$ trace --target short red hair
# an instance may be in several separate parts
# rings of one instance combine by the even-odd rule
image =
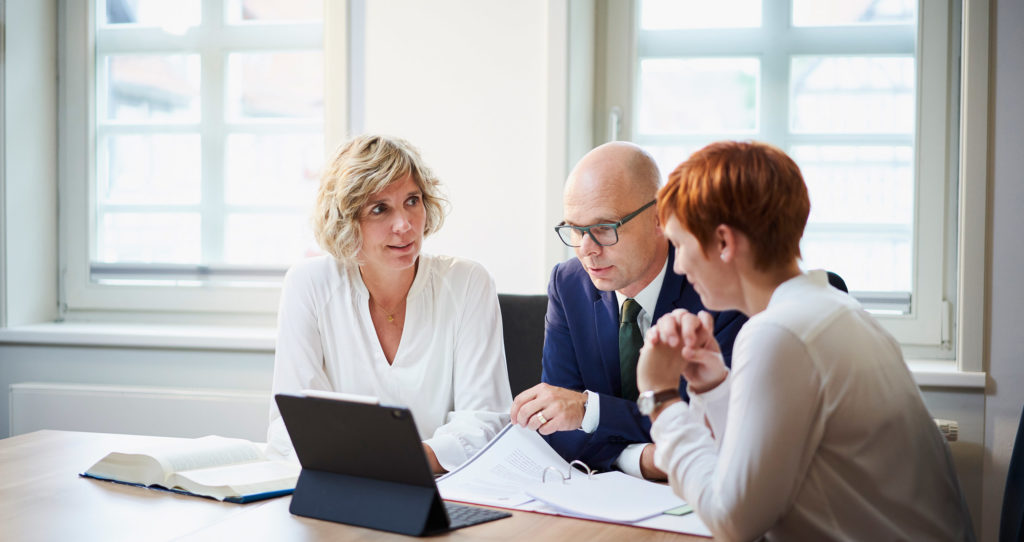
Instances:
[[[671,173],[667,183],[658,193],[658,214],[663,225],[673,214],[683,227],[696,237],[706,255],[712,242],[715,229],[720,225],[726,225],[743,233],[751,242],[755,267],[763,271],[788,264],[800,257],[799,245],[810,210],[809,196],[799,168],[793,160],[777,147],[759,142],[722,141],[711,144],[696,152]]]

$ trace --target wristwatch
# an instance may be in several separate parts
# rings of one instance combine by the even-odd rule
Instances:
[[[651,389],[640,394],[637,400],[638,407],[641,414],[649,416],[655,411],[657,407],[669,400],[681,397],[677,389],[667,389],[655,392]]]

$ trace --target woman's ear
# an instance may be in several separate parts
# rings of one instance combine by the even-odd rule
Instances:
[[[734,230],[730,227],[724,224],[720,224],[715,230],[714,241],[719,253],[720,259],[724,262],[730,262],[735,258],[736,252],[736,236]]]

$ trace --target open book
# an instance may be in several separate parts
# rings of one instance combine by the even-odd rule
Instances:
[[[294,490],[300,467],[296,462],[267,460],[259,446],[247,440],[212,436],[196,439],[170,439],[165,443],[109,453],[85,472],[81,476],[213,498],[230,502],[242,503],[289,494]]]
[[[711,536],[710,532],[684,501],[674,494],[669,486],[632,477],[617,471],[593,474],[574,469],[536,432],[510,424],[464,464],[438,479],[437,484],[443,499],[535,512],[561,515],[675,532]]]

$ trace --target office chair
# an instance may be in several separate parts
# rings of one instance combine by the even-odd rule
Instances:
[[[541,382],[541,363],[544,339],[545,318],[547,306],[547,295],[528,295],[498,294],[499,304],[502,317],[504,345],[512,397]]]
[[[1000,519],[999,542],[1018,542],[1024,539],[1024,411],[1022,413],[1009,464]]]
[[[845,282],[839,275],[831,271],[827,271],[827,275],[829,284],[838,289],[844,292],[848,293],[849,291]]]

